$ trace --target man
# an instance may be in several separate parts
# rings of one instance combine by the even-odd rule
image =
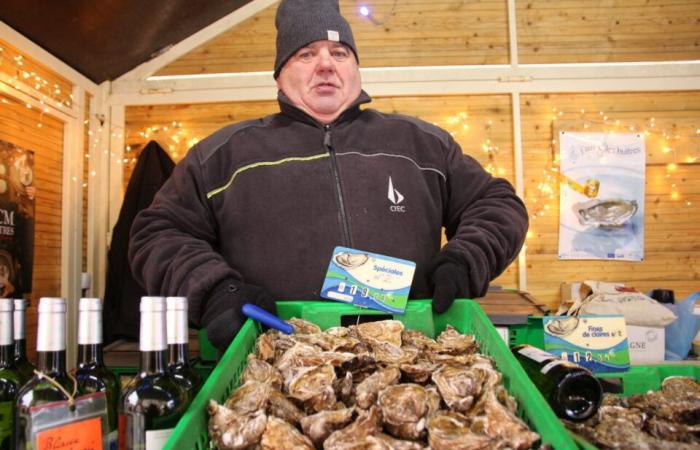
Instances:
[[[276,15],[277,49],[274,74],[279,90],[280,113],[226,127],[194,146],[156,197],[152,205],[138,216],[131,231],[130,258],[133,272],[151,294],[184,295],[190,298],[190,318],[196,325],[206,327],[210,340],[223,351],[243,323],[240,308],[246,301],[274,310],[274,299],[317,299],[334,246],[341,245],[417,262],[410,298],[432,297],[435,311],[444,312],[456,297],[477,297],[485,294],[489,281],[500,274],[514,259],[522,245],[527,227],[527,212],[508,181],[491,177],[474,159],[465,155],[446,131],[413,118],[359,108],[371,98],[361,90],[357,52],[351,29],[339,12],[338,0],[282,0]],[[450,242],[440,249],[442,225]]]

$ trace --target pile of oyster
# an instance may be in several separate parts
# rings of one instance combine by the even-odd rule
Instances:
[[[605,394],[601,406],[596,415],[582,423],[564,422],[568,427],[602,449],[626,449],[673,450],[700,449],[700,385],[694,379],[687,377],[669,377],[663,381],[661,391],[652,391],[627,397],[620,397],[610,394]]]
[[[249,355],[247,366],[241,376],[240,385],[221,406],[212,400],[209,404],[209,438],[220,450],[237,449],[318,449],[335,450],[366,449],[426,449],[441,450],[506,448],[513,449],[530,449],[540,438],[515,414],[516,404],[500,382],[501,376],[488,357],[478,353],[478,345],[473,336],[461,334],[449,326],[435,340],[416,330],[405,330],[401,322],[393,320],[365,323],[354,326],[330,328],[322,332],[315,324],[298,319],[291,319],[295,334],[287,335],[271,330],[259,336],[254,354]]]

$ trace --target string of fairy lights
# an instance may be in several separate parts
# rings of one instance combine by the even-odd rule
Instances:
[[[57,83],[53,83],[33,71],[26,69],[24,56],[20,54],[10,55],[4,47],[0,46],[0,66],[9,66],[9,70],[5,70],[6,73],[11,74],[10,84],[18,91],[26,91],[25,87],[31,88],[38,97],[39,107],[39,118],[36,124],[38,128],[43,128],[43,115],[50,112],[49,102],[59,108],[71,108],[73,100],[73,94],[70,92],[63,92]],[[28,109],[35,109],[36,107],[29,103],[23,105]]]

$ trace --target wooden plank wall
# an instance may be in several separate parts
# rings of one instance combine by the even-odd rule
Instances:
[[[29,296],[31,305],[27,313],[26,328],[29,354],[34,356],[36,341],[37,311],[38,299],[44,296],[60,296],[61,288],[61,234],[63,131],[63,123],[46,114],[42,114],[35,108],[30,109],[24,104],[4,94],[0,94],[0,138],[21,147],[35,152],[35,163],[34,167],[36,188],[35,207],[35,231],[33,279],[33,291]],[[41,127],[36,126],[41,123]]]
[[[517,31],[520,63],[554,63],[693,60],[700,58],[700,2],[696,0],[589,0],[583,2],[576,0],[516,0]]]
[[[527,264],[528,290],[539,300],[553,307],[559,304],[559,283],[566,281],[601,280],[623,282],[642,291],[658,288],[674,289],[678,299],[700,289],[700,192],[700,92],[655,93],[562,94],[528,95],[521,96],[523,145],[526,205],[533,218],[530,227],[531,236],[527,241]],[[557,183],[552,183],[554,194],[551,199],[537,188],[546,178],[544,170],[551,165],[553,152],[557,154],[556,129],[578,131],[648,132],[645,142],[647,152],[645,238],[645,258],[643,262],[601,261],[558,261],[558,229],[559,191]]]
[[[506,0],[472,0],[468,1],[424,0],[378,0],[366,4],[372,8],[372,18],[361,17],[358,11],[361,4],[353,0],[340,0],[341,12],[351,25],[362,67],[371,67],[443,65],[464,64],[508,64],[508,33]],[[274,4],[237,26],[195,49],[157,72],[158,75],[260,71],[272,70],[275,57],[275,35],[274,18],[278,4]]]
[[[700,0],[590,0],[584,3],[572,0],[520,0],[515,2],[519,63],[532,63],[695,60],[700,58]],[[341,11],[352,26],[362,67],[505,64],[509,63],[507,0],[474,0],[467,2],[455,0],[379,0],[371,2],[372,14],[370,18],[359,16],[360,3],[353,0],[341,0]],[[275,54],[274,16],[278,4],[274,4],[230,30],[205,43],[157,72],[158,75],[260,71],[272,70]]]

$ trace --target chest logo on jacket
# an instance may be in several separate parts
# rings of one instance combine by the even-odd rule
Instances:
[[[406,212],[406,206],[401,204],[404,200],[404,196],[397,190],[393,186],[392,178],[389,176],[388,191],[388,198],[392,204],[389,208],[391,212],[398,212],[402,213]]]

